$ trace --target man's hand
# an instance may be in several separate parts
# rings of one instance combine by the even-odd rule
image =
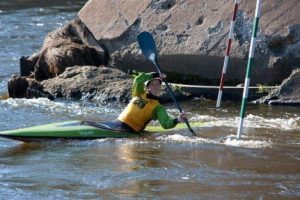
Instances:
[[[179,114],[177,120],[178,118],[178,122],[183,122],[188,119],[187,118],[187,117],[185,113],[183,112]]]
[[[165,79],[167,77],[166,74],[162,73],[159,75],[160,79],[164,80],[162,79]]]

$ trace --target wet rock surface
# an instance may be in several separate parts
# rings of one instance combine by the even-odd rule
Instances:
[[[300,68],[295,70],[294,70],[290,76],[285,80],[283,82],[279,88],[275,90],[267,96],[263,98],[256,101],[254,102],[259,103],[264,103],[274,105],[282,105],[299,106],[300,104]]]

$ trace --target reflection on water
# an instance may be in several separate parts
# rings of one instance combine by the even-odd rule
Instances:
[[[126,165],[121,165],[121,170],[125,172],[136,171],[143,170],[141,169],[148,168],[152,168],[167,167],[167,163],[162,163],[164,162],[160,159],[156,159],[162,157],[164,153],[160,147],[160,145],[156,145],[150,144],[149,146],[149,142],[145,141],[146,142],[140,141],[139,142],[135,144],[135,142],[128,142],[120,144],[116,150],[116,152],[118,156]],[[138,148],[141,145],[143,145],[143,149]],[[148,150],[145,151],[144,147]]]
[[[18,145],[7,148],[1,150],[0,155],[2,157],[15,157],[24,155],[26,156],[28,154],[37,150],[39,150],[43,147],[42,146],[41,144],[29,143],[20,143],[20,145]]]
[[[128,162],[139,168],[127,168],[118,178],[122,179],[112,187],[108,185],[100,187],[97,191],[100,196],[106,198],[115,198],[120,196],[124,198],[135,198],[158,197],[163,199],[184,198],[199,199],[197,198],[238,199],[242,197],[254,198],[261,196],[268,199],[278,197],[278,194],[282,199],[286,196],[293,197],[297,196],[297,185],[298,175],[292,177],[290,174],[297,174],[299,163],[294,162],[295,160],[290,158],[286,159],[283,153],[279,150],[268,149],[256,150],[223,147],[216,145],[196,145],[192,147],[184,144],[174,145],[151,142],[146,143],[137,141],[129,144],[125,143],[126,151],[118,152],[120,159],[126,163],[113,162],[128,167]],[[158,148],[152,153],[152,148],[148,152],[149,146],[155,146]],[[150,161],[155,160],[154,164],[147,162],[142,162],[146,159]],[[117,178],[112,175],[111,179]],[[291,153],[295,150],[291,148]],[[120,150],[124,149],[123,145]]]

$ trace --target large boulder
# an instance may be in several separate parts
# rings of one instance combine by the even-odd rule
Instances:
[[[220,78],[232,14],[234,1],[204,0],[194,0],[130,1],[89,0],[79,13],[79,17],[100,43],[105,46],[111,56],[113,65],[126,71],[131,70],[149,71],[153,70],[153,66],[143,60],[136,41],[136,36],[142,31],[150,31],[154,35],[160,55],[159,60],[164,71],[168,72],[169,77],[178,82],[187,83],[218,84]],[[253,72],[251,79],[252,85],[261,84],[278,84],[290,74],[293,69],[299,66],[300,57],[299,53],[300,43],[300,14],[299,10],[300,4],[298,0],[283,1],[271,0],[263,0],[262,5],[262,14],[260,21]],[[241,1],[237,14],[236,25],[234,29],[234,38],[231,51],[231,57],[226,77],[226,84],[232,85],[243,82],[244,78],[255,9],[255,1]]]
[[[32,72],[35,79],[40,81],[55,77],[63,72],[68,67],[72,67],[76,65],[83,66],[88,65],[92,65],[97,66],[107,64],[108,60],[103,49],[99,45],[95,45],[95,42],[87,39],[84,35],[87,31],[84,25],[78,19],[72,21],[63,27],[48,34],[45,39],[42,49],[38,52],[27,58],[22,57],[21,62],[23,65],[21,65],[21,71],[30,71]],[[24,75],[29,75],[30,73],[26,72],[28,73]]]

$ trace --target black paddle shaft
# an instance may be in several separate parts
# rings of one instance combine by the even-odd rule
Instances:
[[[171,88],[166,80],[163,80],[163,81],[165,84],[169,93],[175,104],[175,105],[181,114],[183,112],[181,108],[181,107],[177,101]],[[185,119],[185,122],[190,132],[195,136],[196,136],[196,134],[191,127],[187,119]],[[161,74],[161,71],[159,66],[156,61],[155,63],[154,61],[154,64],[156,67],[159,73]]]
[[[137,37],[139,45],[145,57],[151,61],[155,66],[157,70],[160,75],[162,74],[161,69],[157,62],[157,54],[155,42],[152,36],[149,32],[142,32]],[[176,100],[173,92],[171,88],[166,80],[163,80],[171,97],[173,100],[178,110],[182,113],[182,110],[180,106]],[[196,136],[196,134],[191,127],[187,119],[185,119],[185,122],[190,132],[195,136]]]

